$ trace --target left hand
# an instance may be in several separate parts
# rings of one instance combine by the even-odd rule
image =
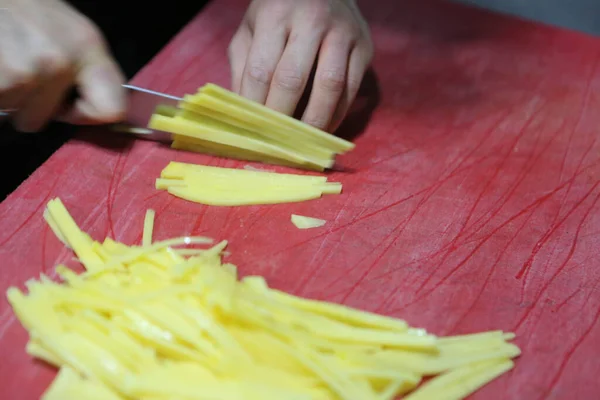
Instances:
[[[354,0],[253,0],[240,27],[230,43],[229,50],[233,90],[248,98],[288,115],[294,113],[305,89],[314,66],[316,71],[308,104],[302,117],[303,121],[320,129],[334,131],[340,124],[357,94],[360,84],[373,56],[373,48],[368,27]]]

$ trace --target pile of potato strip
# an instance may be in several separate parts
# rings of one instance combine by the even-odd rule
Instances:
[[[310,125],[245,98],[231,91],[211,83],[201,86],[194,94],[186,94],[175,108],[165,109],[160,107],[156,109],[149,122],[148,128],[173,133],[172,148],[223,157],[321,171],[333,167],[337,155],[347,153],[356,146],[351,142],[318,129]]]
[[[172,195],[193,202],[214,206],[236,206],[266,204],[276,204],[292,202],[299,202],[319,198],[326,194],[338,194],[342,192],[342,184],[338,182],[328,182],[327,176],[315,176],[257,171],[201,165],[177,162],[170,162],[161,172],[160,178],[156,179],[155,187],[160,190],[166,190]]]
[[[43,396],[43,400],[276,400],[390,400],[400,396],[404,399],[462,399],[513,367],[512,359],[520,354],[520,348],[509,342],[515,335],[497,331],[450,337],[437,337],[421,329],[413,328],[403,321],[335,304],[301,298],[270,288],[262,277],[252,276],[238,279],[236,266],[222,262],[222,253],[227,241],[207,248],[210,238],[188,237],[152,243],[153,211],[146,214],[143,245],[129,246],[107,239],[100,243],[81,231],[59,198],[48,202],[45,218],[58,237],[75,252],[87,271],[78,274],[62,265],[55,268],[63,282],[55,282],[45,276],[27,282],[27,295],[15,287],[8,289],[8,298],[17,316],[29,333],[28,353],[61,369],[58,376]],[[205,245],[199,249],[177,249],[182,245]]]

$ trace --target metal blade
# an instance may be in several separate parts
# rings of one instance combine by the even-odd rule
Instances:
[[[165,142],[171,142],[172,136],[169,132],[158,131],[147,128],[151,116],[156,112],[165,115],[172,115],[181,98],[142,88],[131,85],[123,85],[124,88],[128,89],[128,104],[127,113],[123,124],[114,125],[112,129],[116,131],[133,135],[142,139]]]
[[[6,120],[8,120],[13,112],[17,111],[16,110],[10,109],[0,109],[0,124]]]
[[[126,117],[122,123],[112,125],[110,130],[131,135],[143,139],[155,141],[166,142],[172,141],[172,135],[167,132],[153,130],[148,128],[148,123],[153,113],[157,112],[164,115],[172,115],[181,98],[146,89],[131,85],[122,85],[127,90],[128,102]],[[8,119],[17,110],[9,109],[11,110],[0,109],[0,124]]]

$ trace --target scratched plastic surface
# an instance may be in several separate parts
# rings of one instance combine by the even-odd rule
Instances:
[[[157,238],[198,233],[230,240],[231,259],[245,273],[264,274],[274,286],[305,296],[335,301],[399,317],[438,334],[461,333],[492,329],[515,331],[523,353],[514,370],[476,393],[472,399],[593,399],[600,391],[599,261],[600,215],[599,70],[600,40],[435,1],[387,1],[367,11],[378,53],[359,106],[342,133],[367,125],[363,134],[356,137],[357,150],[339,160],[344,170],[330,175],[344,184],[344,194],[302,204],[232,208],[205,207],[176,199],[154,189],[153,181],[169,160],[242,167],[243,163],[172,151],[154,143],[125,141],[106,134],[87,135],[66,145],[0,206],[0,290],[43,272],[52,273],[55,264],[72,258],[42,223],[42,208],[51,197],[60,196],[82,228],[98,239],[108,234],[130,244],[140,240],[144,211],[149,208],[157,209]],[[178,95],[195,90],[206,81],[228,85],[225,48],[243,12],[245,1],[219,0],[198,17],[137,76],[134,83]],[[4,399],[36,399],[53,377],[52,370],[32,361],[24,352],[26,336],[3,299],[0,308],[0,386]],[[299,231],[289,221],[291,212],[329,220],[324,228]]]

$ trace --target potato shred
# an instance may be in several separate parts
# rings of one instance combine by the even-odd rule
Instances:
[[[519,348],[510,342],[514,334],[492,331],[463,336],[439,337],[412,327],[403,321],[334,304],[301,298],[270,288],[262,277],[252,275],[238,280],[236,267],[221,260],[221,254],[228,242],[200,248],[190,257],[176,249],[182,245],[208,245],[211,239],[193,236],[151,243],[151,227],[143,245],[130,247],[107,238],[103,243],[95,241],[79,229],[59,199],[49,201],[45,216],[51,227],[74,251],[87,271],[78,274],[64,266],[56,267],[62,282],[55,282],[44,276],[27,282],[27,294],[12,286],[7,294],[14,311],[29,333],[28,353],[61,369],[58,376],[43,396],[43,400],[174,400],[357,400],[390,400],[401,394],[406,399],[461,399],[513,367],[512,359],[520,354]],[[423,384],[421,378],[434,376]]]
[[[293,214],[291,216],[291,222],[299,229],[309,229],[321,227],[325,225],[327,221],[326,220]]]
[[[334,164],[336,155],[353,150],[354,144],[259,104],[248,100],[215,84],[208,84],[198,89],[196,94],[185,96],[176,109],[157,109],[149,122],[148,128],[172,133],[174,137],[172,148],[203,153],[223,157],[318,170],[330,169]]]
[[[254,171],[241,169],[224,168],[176,162],[171,162],[162,170],[160,178],[156,180],[156,189],[165,189],[171,194],[186,200],[207,205],[218,206],[230,206],[276,204],[280,203],[297,202],[320,198],[324,194],[339,194],[342,190],[341,183],[327,181],[327,177]]]

